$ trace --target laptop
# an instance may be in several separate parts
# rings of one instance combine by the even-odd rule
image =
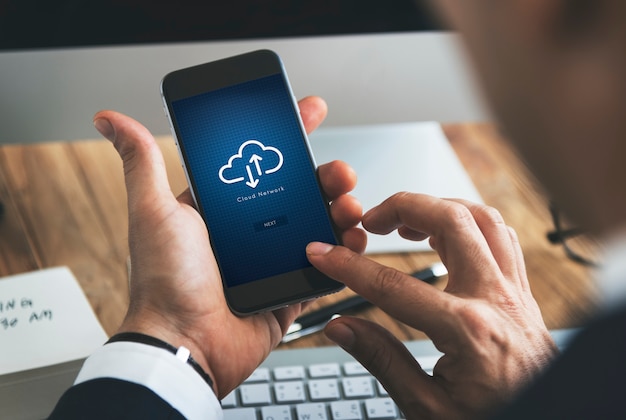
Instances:
[[[474,202],[483,203],[482,199],[446,137],[439,123],[433,122],[417,122],[415,123],[381,124],[366,126],[355,126],[320,128],[310,135],[310,142],[317,164],[321,164],[337,159],[345,161],[355,169],[358,177],[357,186],[352,194],[361,201],[364,211],[377,205],[396,192],[407,191],[427,194],[442,197],[463,198]],[[395,232],[383,236],[368,233],[368,245],[365,253],[381,253],[410,252],[431,250],[428,241],[414,242],[403,239]]]

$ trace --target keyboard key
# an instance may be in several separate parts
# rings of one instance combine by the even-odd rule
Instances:
[[[284,382],[278,382],[274,384],[274,388],[276,400],[279,403],[291,403],[304,402],[305,398],[304,383],[301,381],[286,381]]]
[[[260,368],[255,369],[251,375],[243,382],[245,383],[269,382],[270,378],[270,372],[268,368],[264,368],[260,367]]]
[[[381,396],[388,396],[388,392],[387,391],[379,381],[376,381],[378,393]]]
[[[331,403],[331,407],[330,407],[333,420],[359,420],[363,419],[360,402],[356,401],[337,401]]]
[[[368,376],[361,376],[359,377],[350,377],[342,379],[342,385],[344,394],[346,398],[355,398],[374,397],[374,389],[372,383],[372,378]]]
[[[286,380],[301,379],[305,378],[305,371],[303,366],[290,366],[286,367],[278,367],[274,369],[274,377],[276,381]]]
[[[292,416],[290,406],[280,405],[275,406],[262,407],[261,412],[261,416],[262,420],[292,420]]]
[[[336,363],[327,363],[325,364],[314,364],[309,366],[309,374],[311,378],[339,377],[340,373],[340,366]]]
[[[345,374],[349,376],[370,374],[369,373],[360,363],[355,361],[356,362],[347,362],[343,364]]]
[[[246,406],[263,405],[267,405],[271,403],[270,389],[268,384],[244,384],[239,387],[241,400],[242,405]]]
[[[378,398],[374,399],[369,399],[365,401],[365,409],[368,419],[396,419],[397,417],[396,407],[394,401],[390,398]]]
[[[309,380],[308,384],[309,394],[312,401],[319,401],[338,400],[340,396],[338,384],[336,379],[318,379],[314,380]]]
[[[231,391],[228,395],[221,400],[221,404],[223,408],[229,408],[237,406],[236,401],[236,393],[235,391]]]
[[[232,408],[223,410],[224,416],[224,420],[257,420],[256,412],[254,408]]]
[[[321,403],[306,403],[296,405],[297,420],[327,420],[328,418],[327,411],[325,405]]]

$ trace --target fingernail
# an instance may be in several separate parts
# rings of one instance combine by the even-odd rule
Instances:
[[[325,330],[325,333],[328,338],[346,350],[350,350],[354,345],[356,338],[354,331],[342,322],[339,322],[328,325]]]
[[[321,242],[312,242],[307,245],[306,252],[310,255],[324,255],[331,251],[334,247],[333,245]]]
[[[110,141],[114,141],[115,137],[115,132],[113,127],[111,123],[107,119],[103,118],[99,118],[93,121],[94,126],[97,130],[101,134]]]

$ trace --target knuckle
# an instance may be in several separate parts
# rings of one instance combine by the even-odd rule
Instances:
[[[136,168],[139,162],[141,155],[141,151],[135,142],[124,139],[116,139],[115,143],[115,147],[123,163],[124,171],[125,175],[132,173]]]
[[[150,138],[151,137],[125,133],[120,133],[115,140],[114,145],[123,162],[124,168],[126,173],[132,172],[137,166],[149,159],[158,151],[158,145]]]
[[[476,223],[470,210],[465,206],[458,203],[452,202],[448,202],[446,206],[443,207],[442,212],[446,219],[451,221],[457,228],[465,228]]]
[[[501,320],[496,309],[490,305],[482,304],[472,304],[469,302],[465,302],[457,307],[458,319],[462,320],[464,326],[464,330],[469,334],[468,337],[472,337],[471,341],[475,343],[477,348],[482,348],[489,343],[494,343],[503,342],[502,337],[503,332],[493,327],[499,324]]]
[[[399,203],[403,202],[412,198],[415,194],[406,191],[403,191],[395,193],[386,200],[388,203],[394,206],[398,205]]]
[[[391,369],[393,358],[390,346],[386,342],[377,342],[370,351],[363,359],[363,365],[368,367],[371,373],[378,378],[387,378]]]
[[[505,224],[502,216],[499,211],[495,208],[490,206],[479,206],[476,211],[476,219],[493,224],[501,225]]]
[[[405,199],[414,195],[415,194],[407,191],[402,191],[395,193],[393,196],[396,200],[400,200]]]
[[[512,242],[515,243],[519,243],[519,238],[516,231],[513,227],[506,225],[507,229]]]
[[[352,252],[342,252],[341,255],[340,266],[348,268],[351,268],[359,264],[359,259],[360,255],[356,253]],[[335,251],[338,248],[334,248]]]
[[[124,162],[128,161],[133,160],[137,153],[137,148],[134,142],[128,141],[126,139],[117,137],[115,141],[114,145],[120,156]]]
[[[374,289],[377,293],[381,294],[383,298],[387,296],[393,297],[398,295],[398,293],[402,293],[402,282],[404,274],[391,267],[381,266],[377,270],[374,279]]]

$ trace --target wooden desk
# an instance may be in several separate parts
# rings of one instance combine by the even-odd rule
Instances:
[[[124,317],[128,299],[126,260],[128,254],[126,201],[121,162],[112,146],[104,139],[68,143],[63,142],[34,145],[12,145],[0,147],[0,201],[5,206],[0,221],[0,275],[7,275],[66,264],[76,275],[104,328],[111,335]],[[549,328],[577,326],[595,306],[596,292],[587,269],[567,259],[561,248],[548,243],[544,234],[552,227],[545,200],[525,167],[490,125],[468,124],[444,125],[445,132],[486,203],[499,209],[507,223],[517,230],[525,255],[531,285]],[[371,256],[376,260],[407,272],[421,268],[438,259],[433,252]],[[172,187],[177,194],[187,186],[172,139],[166,137],[158,140],[164,153]],[[423,334],[393,320],[376,307],[363,312],[363,316],[383,324],[403,340],[423,338]],[[331,344],[321,333],[295,342],[283,347],[299,347]],[[348,290],[317,300],[312,309],[351,294]],[[443,289],[445,282],[443,278],[436,286]]]

